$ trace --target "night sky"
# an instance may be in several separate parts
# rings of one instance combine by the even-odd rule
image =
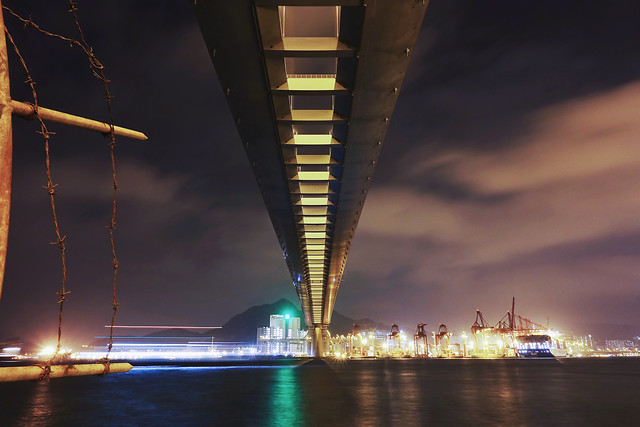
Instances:
[[[613,338],[640,334],[640,25],[640,5],[637,1],[519,0],[432,0],[415,48],[353,244],[336,305],[337,311],[355,318],[367,317],[413,330],[418,322],[447,323],[452,330],[470,327],[478,307],[490,323],[498,322],[516,296],[516,312],[566,332],[592,333]],[[146,132],[149,143],[120,139],[117,150],[120,189],[116,242],[120,263],[118,324],[219,325],[246,308],[284,298],[297,301],[281,251],[188,1],[161,2],[115,0],[79,2],[81,22],[111,81],[116,123]],[[52,170],[62,231],[66,236],[70,293],[65,310],[65,342],[81,343],[103,333],[111,313],[111,257],[106,227],[110,217],[111,183],[107,139],[87,131],[52,124]],[[16,335],[37,342],[55,338],[60,267],[45,189],[43,143],[36,123],[14,118],[13,202],[6,274],[0,305],[0,339]],[[36,81],[41,105],[102,120],[107,118],[101,83],[92,76],[82,51],[26,29],[5,13],[6,26],[17,41]],[[65,1],[6,0],[2,3],[56,32],[76,36]],[[17,100],[31,101],[17,57],[10,52],[12,95]]]

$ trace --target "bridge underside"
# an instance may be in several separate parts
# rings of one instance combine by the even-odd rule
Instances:
[[[194,7],[200,27],[262,194],[292,278],[317,355],[321,356],[337,293],[341,283],[347,257],[380,151],[424,14],[427,2],[412,0],[369,0],[365,2],[354,0],[197,0]]]

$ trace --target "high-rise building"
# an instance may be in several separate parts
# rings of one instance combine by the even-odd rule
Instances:
[[[288,320],[287,331],[287,338],[300,338],[300,318],[296,317],[293,317]]]
[[[275,339],[285,339],[286,321],[285,316],[281,315],[273,314],[270,317],[270,327],[271,331],[270,338]]]
[[[257,343],[259,344],[262,340],[270,338],[270,328],[268,327],[261,327],[257,329]]]
[[[269,327],[262,327],[257,329],[257,343],[260,352],[264,354],[278,355],[293,354],[308,354],[308,341],[306,330],[300,330],[300,318],[287,315],[282,315],[274,314],[270,316]]]

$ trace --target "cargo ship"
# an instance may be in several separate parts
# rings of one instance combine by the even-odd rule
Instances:
[[[524,335],[516,337],[516,344],[517,354],[521,357],[555,357],[551,350],[552,341],[550,335]]]

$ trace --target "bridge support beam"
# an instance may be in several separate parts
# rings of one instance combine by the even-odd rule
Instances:
[[[312,339],[312,356],[317,357],[324,357],[326,351],[326,347],[328,331],[328,325],[319,324],[315,324],[309,328]]]

